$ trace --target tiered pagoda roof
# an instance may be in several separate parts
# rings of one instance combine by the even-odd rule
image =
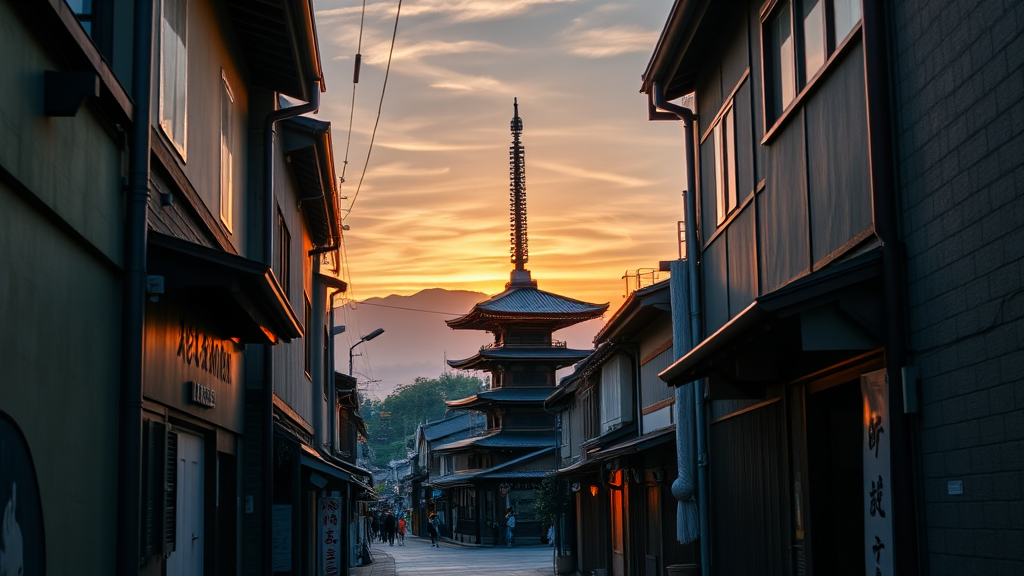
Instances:
[[[508,324],[525,325],[533,324],[550,328],[552,331],[567,327],[586,320],[601,317],[608,308],[609,304],[593,304],[544,291],[537,288],[534,282],[528,284],[511,283],[505,291],[485,301],[476,304],[470,312],[458,318],[446,321],[447,325],[454,329],[469,329],[495,331]]]

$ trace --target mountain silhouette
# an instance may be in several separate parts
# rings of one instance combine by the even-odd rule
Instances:
[[[336,323],[346,325],[347,331],[336,339],[336,367],[339,372],[348,372],[348,347],[358,342],[359,338],[377,328],[383,328],[386,332],[379,337],[360,345],[355,349],[354,372],[361,383],[377,380],[368,384],[368,393],[383,399],[399,385],[412,383],[416,377],[434,378],[448,370],[443,360],[467,358],[476,353],[482,345],[493,342],[493,336],[488,332],[450,329],[444,321],[465,314],[475,304],[489,298],[487,294],[471,291],[430,288],[409,296],[394,295],[357,302],[338,309]],[[554,338],[566,341],[571,348],[592,349],[594,336],[604,323],[605,319],[596,319],[556,332]]]

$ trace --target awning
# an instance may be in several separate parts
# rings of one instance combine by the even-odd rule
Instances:
[[[301,324],[271,269],[265,264],[150,230],[148,237],[148,274],[164,277],[164,294],[189,297],[195,310],[222,328],[225,336],[243,343],[274,343],[279,340],[289,341],[304,335]]]
[[[744,310],[660,374],[660,378],[671,385],[679,386],[713,374],[732,384],[776,381],[790,373],[806,372],[813,366],[827,366],[851,354],[879,347],[883,323],[880,285],[881,265],[880,253],[875,249],[842,263],[799,279],[780,289],[758,298]]]
[[[301,444],[300,465],[327,476],[329,480],[351,483],[367,489],[372,489],[363,476],[368,477],[372,476],[370,472],[356,466],[332,463],[325,460],[312,448],[305,444]]]

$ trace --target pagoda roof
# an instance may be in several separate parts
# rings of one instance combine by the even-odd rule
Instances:
[[[453,368],[464,369],[486,370],[496,365],[513,361],[551,362],[560,367],[567,366],[587,357],[592,351],[549,346],[545,347],[490,347],[484,346],[478,353],[468,358],[460,360],[449,360],[448,364]]]
[[[530,464],[553,451],[555,447],[546,447],[488,469],[461,471],[435,479],[430,484],[439,486],[452,485],[472,480],[503,479],[539,479],[553,474],[553,470],[538,467],[535,462],[532,467]]]
[[[528,285],[513,286],[503,292],[475,305],[470,312],[461,317],[446,321],[447,325],[454,329],[462,329],[495,330],[506,324],[522,323],[543,324],[555,330],[570,326],[580,322],[602,316],[610,304],[593,304],[543,291]]]
[[[534,430],[522,431],[502,429],[481,436],[477,436],[444,444],[433,448],[432,452],[454,452],[471,448],[478,449],[537,449],[553,447],[557,444],[552,430]]]
[[[448,409],[469,409],[488,404],[521,403],[541,403],[551,394],[553,387],[503,387],[483,392],[461,399],[446,402]]]

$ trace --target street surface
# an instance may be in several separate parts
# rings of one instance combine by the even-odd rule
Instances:
[[[439,548],[431,548],[429,538],[418,538],[410,535],[406,537],[406,546],[373,544],[371,552],[376,561],[383,560],[380,564],[389,564],[383,556],[387,555],[393,558],[396,576],[492,575],[497,576],[553,576],[552,548],[547,546],[515,547],[468,547],[442,542]],[[372,576],[376,576],[379,572],[375,570]],[[366,570],[368,566],[357,570]]]

